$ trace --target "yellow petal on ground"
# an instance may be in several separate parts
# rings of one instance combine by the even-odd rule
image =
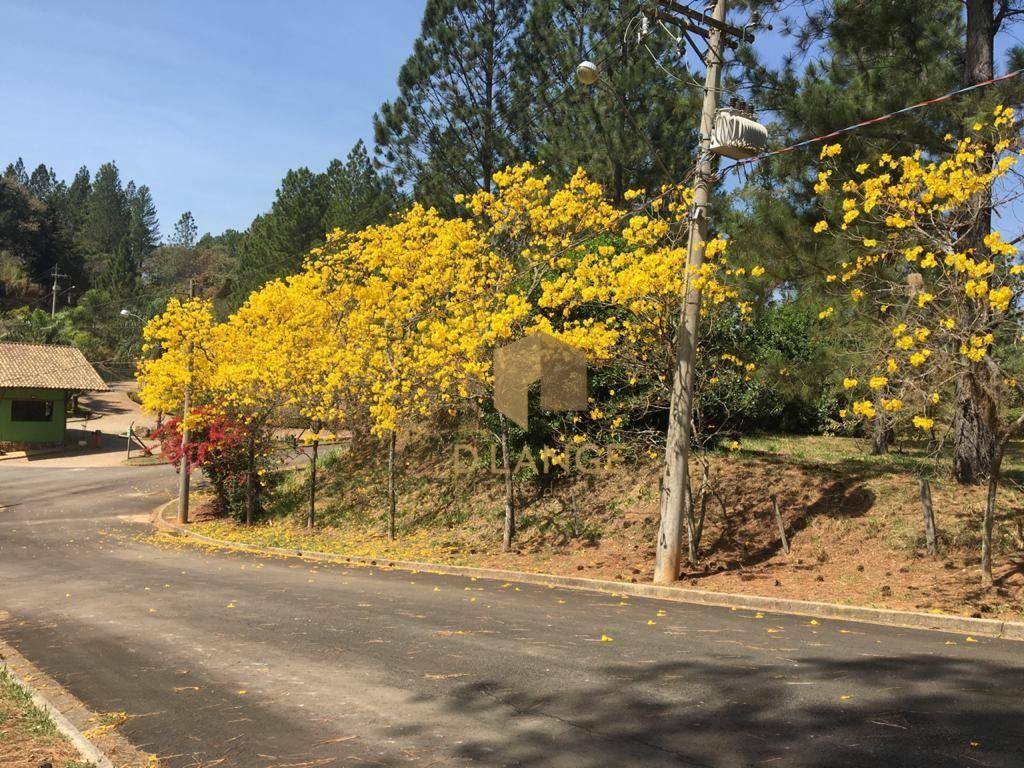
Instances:
[[[648,620],[647,623],[648,626],[652,626],[656,625],[656,622],[652,619],[650,620]]]
[[[838,698],[840,698],[840,700],[845,701],[849,700],[853,697],[849,695],[842,695]]]
[[[969,643],[977,643],[978,641],[974,638],[970,636],[968,636],[965,641]]]
[[[656,616],[660,617],[664,617],[668,614],[663,610],[658,610],[656,614]]]
[[[230,602],[226,607],[229,609],[233,609],[236,607],[234,603],[232,602]]]
[[[600,642],[614,642],[613,638],[604,634],[603,633],[600,639]]]

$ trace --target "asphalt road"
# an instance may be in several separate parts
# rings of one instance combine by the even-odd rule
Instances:
[[[670,603],[437,575],[336,566],[151,545],[144,516],[168,496],[175,477],[165,467],[70,469],[0,465],[0,614],[0,635],[97,712],[125,711],[134,716],[120,730],[139,747],[160,755],[168,766],[531,766],[1024,766],[1024,644],[961,636]]]

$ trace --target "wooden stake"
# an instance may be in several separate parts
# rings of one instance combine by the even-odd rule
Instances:
[[[923,510],[927,551],[930,556],[937,556],[936,529],[931,496],[929,480],[922,478],[919,480],[920,496]]]
[[[790,554],[790,548],[786,533],[785,528],[779,509],[776,496],[772,494],[771,498],[774,515],[778,528],[783,550],[786,555]]]

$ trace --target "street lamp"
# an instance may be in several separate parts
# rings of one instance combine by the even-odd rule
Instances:
[[[584,85],[591,86],[597,83],[600,77],[600,72],[598,66],[591,61],[585,60],[578,65],[576,69],[576,74],[578,81]]]

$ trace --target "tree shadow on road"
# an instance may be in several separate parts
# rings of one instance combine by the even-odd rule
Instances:
[[[922,655],[848,659],[811,658],[793,667],[793,675],[781,675],[779,666],[751,666],[711,660],[607,666],[574,690],[553,691],[539,697],[509,689],[507,681],[479,682],[456,689],[450,707],[463,716],[473,712],[483,715],[498,705],[509,709],[508,732],[499,742],[470,734],[459,748],[460,756],[488,765],[543,766],[751,766],[756,765],[859,766],[1019,766],[1024,764],[1024,743],[1021,739],[1022,707],[1019,698],[1024,676],[1021,668],[986,662],[951,660]],[[847,691],[824,697],[818,686]]]

